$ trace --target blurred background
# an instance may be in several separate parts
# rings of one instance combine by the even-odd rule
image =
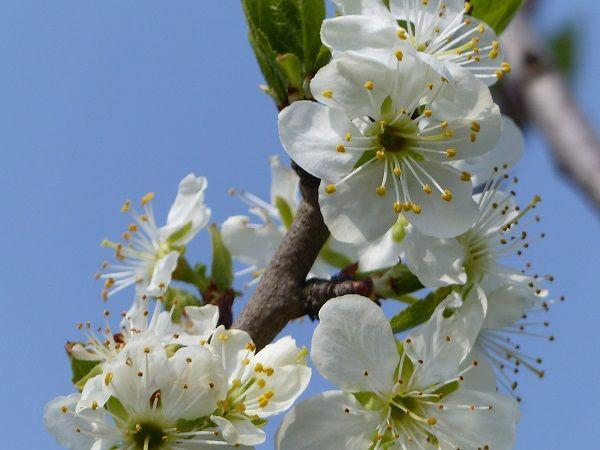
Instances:
[[[180,0],[176,2],[41,0],[3,1],[0,22],[0,201],[0,275],[2,320],[0,346],[1,448],[15,450],[59,448],[44,430],[42,415],[45,402],[72,391],[69,365],[63,349],[64,341],[80,339],[75,323],[102,320],[101,285],[92,277],[109,254],[98,246],[104,237],[118,237],[127,222],[118,210],[124,200],[155,191],[158,217],[165,216],[181,178],[191,171],[209,177],[207,200],[218,223],[234,214],[246,214],[246,208],[226,193],[229,187],[244,188],[268,199],[269,185],[268,154],[283,154],[278,142],[275,107],[256,86],[263,81],[246,38],[246,27],[239,1]],[[523,399],[517,449],[598,449],[597,430],[600,366],[597,326],[600,320],[598,261],[600,246],[598,211],[557,171],[542,134],[527,129],[527,153],[515,173],[520,176],[519,196],[524,202],[537,193],[545,199],[539,209],[548,238],[534,246],[529,256],[538,272],[555,274],[554,297],[565,294],[568,300],[553,307],[550,317],[555,343],[533,338],[523,343],[527,352],[544,357],[545,380],[524,374],[519,377]],[[532,17],[537,28],[571,64],[570,82],[575,96],[594,127],[600,124],[600,93],[598,86],[600,51],[596,38],[600,4],[595,0],[543,0]],[[188,249],[191,260],[210,262],[208,235],[204,231]],[[307,320],[288,326],[284,333],[295,335],[301,344],[308,345],[314,324]],[[127,308],[131,300],[128,290],[110,299],[110,308],[116,312]],[[306,397],[328,387],[316,373]],[[272,437],[279,421],[273,420],[267,427]],[[395,312],[400,306],[390,303],[385,309]],[[271,440],[260,448],[272,448]]]

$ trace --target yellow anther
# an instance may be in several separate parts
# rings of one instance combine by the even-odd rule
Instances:
[[[324,90],[322,93],[323,96],[327,98],[332,98],[333,96],[333,91],[329,90]]]
[[[250,342],[248,342],[245,346],[246,349],[252,351],[256,350],[256,345],[254,343]]]
[[[350,133],[346,133],[345,138],[346,141],[349,142],[351,141],[352,137]]]
[[[374,89],[375,88],[375,84],[371,81],[366,81],[363,85],[364,88],[370,91]]]
[[[92,410],[97,410],[98,406],[98,405],[97,401],[93,401],[91,405]]]
[[[397,33],[396,33],[398,38],[402,40],[406,40],[408,36],[407,37],[407,32],[403,28],[399,28],[401,29],[398,29]]]
[[[407,212],[411,210],[412,206],[412,203],[410,202],[406,202],[402,204],[402,206],[403,210]]]
[[[427,83],[427,85],[426,85],[429,90],[433,90],[434,84],[430,82],[431,83]]]
[[[376,153],[376,157],[378,160],[382,160],[385,159],[385,150],[378,150]]]
[[[428,425],[432,426],[436,425],[437,421],[435,417],[430,417],[427,421]]]
[[[493,60],[493,59],[497,58],[499,54],[498,50],[494,49],[493,49],[489,52],[488,56],[489,58]]]
[[[483,34],[485,31],[485,27],[483,23],[482,23],[478,25],[477,29],[480,34]]]
[[[429,195],[433,192],[431,187],[427,184],[426,183],[423,187],[423,191],[428,195]]]
[[[400,177],[402,175],[402,171],[400,167],[395,167],[393,171],[394,171],[394,174],[398,177]]]
[[[447,158],[451,158],[455,157],[457,153],[456,149],[452,148],[448,148],[445,152]]]
[[[448,202],[450,202],[451,201],[453,197],[452,193],[449,189],[445,189],[443,194],[441,196],[442,199]]]
[[[442,121],[440,125],[441,128],[444,129],[448,128],[449,124],[448,121]]]
[[[465,11],[467,14],[471,12],[472,10],[472,4],[468,1],[466,2],[465,3]]]
[[[269,401],[270,400],[264,397],[260,397],[259,400],[259,406],[262,408],[264,408],[268,405]]]
[[[229,339],[229,335],[226,333],[222,332],[217,336],[219,341],[227,341]]]
[[[480,132],[481,128],[480,124],[476,121],[473,121],[471,124],[471,129],[472,131],[477,133]]]
[[[398,61],[402,61],[404,57],[403,51],[399,50],[395,52],[395,56]]]
[[[259,373],[264,371],[264,367],[261,363],[257,363],[254,368],[255,372]]]
[[[243,365],[248,366],[250,364],[250,360],[247,358],[243,360],[242,363]]]
[[[393,209],[396,214],[400,214],[402,211],[402,204],[399,202],[395,202],[393,206]]]
[[[325,188],[325,192],[328,194],[332,194],[337,191],[335,185],[331,184]]]
[[[421,3],[426,6],[429,4],[429,0],[421,0]]]
[[[461,177],[460,178],[461,180],[466,182],[471,181],[472,177],[472,176],[468,171],[467,173],[466,171],[461,173]]]
[[[420,205],[413,203],[411,207],[411,209],[413,213],[418,215],[419,214],[422,212],[422,209]]]
[[[266,383],[264,379],[259,378],[257,381],[257,384],[261,389],[265,387]]]
[[[121,212],[128,212],[131,208],[131,202],[132,201],[128,200],[124,202],[124,203],[121,207]]]
[[[235,379],[232,381],[232,385],[235,389],[236,388],[240,387],[242,383],[240,379]]]
[[[275,395],[275,394],[273,390],[268,390],[270,391],[267,391],[263,394],[265,398],[270,399]]]
[[[269,377],[271,377],[274,373],[274,369],[272,368],[267,368],[265,371],[266,375]]]
[[[345,146],[341,144],[339,144],[338,146],[337,144],[336,151],[340,153],[345,153],[346,151]]]
[[[378,186],[376,189],[376,193],[380,196],[382,197],[386,195],[386,188],[383,186]]]
[[[68,411],[68,407],[66,406],[62,406],[61,408],[61,412],[63,413],[67,413]]]
[[[141,204],[144,205],[152,201],[155,195],[153,192],[149,192],[141,198]]]
[[[382,120],[379,122],[381,130],[384,131],[385,129],[388,125],[387,121],[383,120]]]
[[[504,72],[501,70],[497,70],[496,69],[495,74],[497,78],[497,79],[501,80],[504,76]]]
[[[500,45],[499,41],[492,41],[492,49],[497,50],[498,50]]]
[[[451,129],[446,129],[444,133],[445,137],[453,137],[454,135],[454,131]]]
[[[148,222],[148,216],[146,215],[140,215],[139,220],[143,222]]]
[[[145,347],[143,351],[144,351],[144,353],[148,354],[152,351],[151,350],[149,347]]]
[[[239,403],[235,405],[235,410],[238,412],[242,413],[246,411],[246,408],[244,404],[243,403]]]
[[[104,287],[105,289],[109,289],[115,284],[115,280],[112,278],[108,278],[105,280]]]
[[[474,132],[473,131],[470,135],[470,140],[473,144],[474,143],[477,141],[477,134]]]
[[[427,117],[431,117],[433,113],[434,112],[430,109],[427,109],[423,111],[423,115]]]
[[[501,69],[503,73],[509,73],[512,71],[512,67],[511,67],[510,63],[506,62],[503,62],[501,65]]]

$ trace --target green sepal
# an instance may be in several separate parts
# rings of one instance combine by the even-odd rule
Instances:
[[[282,197],[276,195],[275,202],[275,206],[278,211],[283,225],[284,225],[285,229],[289,229],[294,219],[294,213],[292,208],[286,200]]]
[[[381,117],[387,118],[388,117],[392,117],[396,114],[395,113],[393,105],[393,100],[391,96],[387,96],[384,100],[382,104],[380,109]]]
[[[374,290],[375,294],[381,298],[403,300],[409,294],[423,289],[423,286],[417,277],[403,264],[397,264],[397,265],[385,271],[378,277],[373,277]]]
[[[358,392],[352,393],[357,400],[365,409],[374,411],[381,409],[383,401],[376,394],[372,392],[367,391],[365,392]]]
[[[196,264],[193,269],[184,257],[180,256],[178,260],[178,264],[173,274],[173,280],[180,281],[193,285],[201,292],[207,289],[209,281],[206,275],[206,266],[202,264]]]
[[[164,305],[166,311],[173,311],[172,320],[177,323],[179,322],[184,311],[184,308],[188,306],[202,306],[202,301],[194,295],[184,290],[170,287],[165,294],[165,301]]]
[[[129,415],[127,411],[119,400],[115,396],[111,396],[106,403],[106,407],[112,416],[120,419],[126,423],[129,419]]]
[[[409,306],[391,319],[390,323],[394,333],[399,333],[413,328],[427,321],[431,316],[437,307],[452,291],[452,287],[444,287],[436,290],[428,295],[422,300],[415,303]]]
[[[332,57],[331,52],[329,48],[323,45],[322,45],[317,56],[314,69],[313,71],[316,72],[321,68],[328,64],[331,60]]]
[[[363,165],[372,159],[376,156],[377,150],[370,150],[363,152],[363,153],[355,164],[353,168],[357,168]]]
[[[209,229],[212,245],[212,256],[211,277],[218,289],[223,290],[230,288],[233,282],[233,266],[231,254],[223,242],[220,231],[216,225],[210,225]]]
[[[472,6],[471,15],[483,21],[491,27],[492,27],[497,34],[501,34],[505,29],[524,3],[524,0],[471,0],[470,2]]]
[[[207,417],[202,417],[190,420],[180,419],[176,421],[176,427],[179,432],[188,432],[192,431],[196,429],[200,429],[204,428],[209,425],[210,419]]]
[[[302,90],[303,79],[302,72],[302,67],[300,61],[296,55],[292,53],[285,53],[287,54],[277,56],[276,60],[286,77],[289,86],[297,90]]]
[[[434,391],[433,390],[433,394],[436,394],[441,395],[444,397],[449,395],[456,391],[460,388],[460,382],[458,381],[454,381],[450,383],[449,383]]]

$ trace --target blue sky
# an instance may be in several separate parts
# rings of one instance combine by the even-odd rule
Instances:
[[[139,197],[150,190],[157,192],[157,212],[164,213],[173,199],[178,181],[190,171],[209,177],[208,200],[217,222],[246,209],[226,193],[229,187],[243,187],[264,197],[268,196],[268,154],[282,153],[277,138],[275,107],[256,87],[262,81],[248,44],[239,2],[198,0],[160,1],[105,0],[101,1],[4,1],[0,21],[0,190],[2,197],[0,280],[4,291],[0,298],[3,315],[0,344],[2,448],[18,450],[59,448],[43,428],[42,411],[45,401],[71,391],[69,367],[63,351],[63,342],[79,338],[76,322],[101,319],[100,285],[92,277],[107,254],[98,246],[103,237],[118,237],[126,222],[118,211],[123,199]],[[562,177],[558,176],[541,137],[529,132],[527,153],[517,172],[521,179],[519,194],[524,201],[539,192],[545,200],[540,209],[548,239],[535,245],[530,257],[539,271],[556,274],[553,292],[568,295],[568,301],[555,307],[550,317],[557,342],[527,341],[527,349],[544,357],[547,376],[543,381],[521,376],[521,391],[525,399],[517,449],[597,448],[597,426],[600,368],[600,351],[596,330],[600,317],[598,263],[600,244],[598,217]],[[600,15],[600,8],[595,0],[545,0],[538,20],[545,31],[554,29],[576,19],[584,36],[591,37]],[[597,83],[600,49],[592,39],[581,41],[579,70],[573,87],[592,123],[599,125],[600,101]],[[206,232],[190,246],[189,253],[199,261],[209,261]],[[306,320],[285,329],[307,345],[313,324]],[[126,309],[130,300],[127,294],[109,300],[114,312]],[[316,376],[307,394],[322,390],[326,384]]]

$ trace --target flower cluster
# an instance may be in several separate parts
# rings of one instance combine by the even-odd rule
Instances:
[[[511,119],[502,115],[489,87],[511,71],[493,28],[471,16],[471,4],[462,0],[334,0],[340,15],[322,22],[321,39],[333,58],[298,85],[277,117],[282,146],[301,171],[285,167],[278,156],[269,157],[272,180],[269,202],[247,191],[229,191],[247,204],[258,222],[239,214],[211,227],[213,258],[210,276],[204,264],[189,265],[185,248],[208,223],[212,212],[204,203],[207,179],[190,174],[183,179],[164,226],[156,225],[152,192],[142,197],[140,214],[128,200],[121,209],[134,217],[119,243],[104,239],[103,246],[113,249],[118,264],[103,263],[103,299],[134,286],[134,303],[122,315],[119,332],[112,332],[108,310],[105,325],[95,331],[89,323],[79,325],[87,341],[67,344],[77,393],[55,399],[46,406],[45,423],[60,445],[71,450],[196,450],[210,448],[249,448],[267,441],[264,426],[270,417],[288,411],[274,440],[278,450],[335,450],[512,449],[519,415],[516,376],[523,368],[543,378],[542,359],[526,353],[516,339],[523,336],[554,337],[534,329],[549,327],[537,314],[547,312],[552,302],[544,285],[554,277],[529,273],[530,263],[519,269],[514,262],[539,238],[526,228],[541,221],[533,212],[541,200],[538,196],[520,207],[509,171],[520,159],[524,146],[523,134]],[[233,260],[244,265],[235,276],[252,275],[247,287],[258,283],[290,229],[292,238],[305,223],[299,181],[309,173],[323,218],[331,234],[311,267],[293,281],[303,292],[289,292],[295,307],[310,283],[326,286],[309,354],[316,369],[340,390],[328,391],[293,406],[312,378],[306,361],[309,351],[287,336],[259,349],[248,332],[231,327],[232,302],[239,293],[233,287]],[[335,282],[361,281],[372,290],[368,297],[354,294],[339,296]],[[380,300],[393,296],[409,305],[390,321],[380,306]],[[412,286],[394,291],[397,273],[402,273]],[[261,313],[255,300],[251,304],[253,320]],[[194,293],[181,289],[176,282],[193,286]],[[428,290],[423,299],[411,295],[422,289]],[[285,306],[286,299],[270,299]]]

